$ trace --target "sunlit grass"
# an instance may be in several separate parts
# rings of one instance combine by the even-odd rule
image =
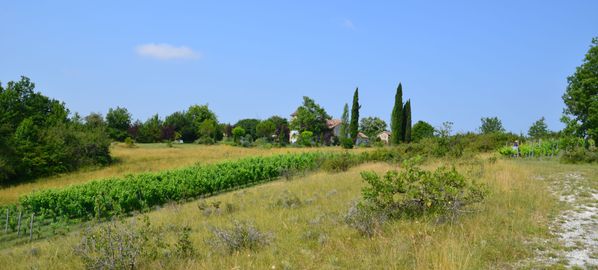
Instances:
[[[475,162],[458,165],[458,169],[479,182],[487,184],[491,192],[485,202],[460,218],[456,223],[436,224],[435,219],[427,218],[395,221],[385,224],[381,233],[371,238],[364,237],[344,224],[343,217],[352,202],[360,197],[360,191],[363,186],[359,172],[365,170],[373,170],[381,173],[398,166],[386,164],[365,164],[344,173],[332,174],[321,172],[295,178],[291,181],[281,180],[209,198],[207,202],[217,201],[234,205],[237,210],[229,214],[205,216],[199,208],[197,201],[181,204],[173,204],[147,214],[153,226],[159,226],[166,230],[165,242],[172,243],[177,239],[175,233],[167,229],[173,226],[189,226],[192,230],[191,239],[199,254],[189,259],[174,259],[167,261],[140,262],[143,269],[161,269],[165,267],[177,269],[407,269],[493,269],[512,268],[517,261],[533,255],[531,248],[525,244],[526,240],[537,237],[548,237],[547,217],[557,209],[556,200],[548,191],[545,183],[535,180],[533,176],[554,163],[544,162],[532,165],[500,160],[494,164],[479,160]],[[57,237],[28,245],[0,251],[0,265],[10,265],[20,268],[69,269],[83,267],[70,248],[79,241],[80,237],[76,232],[64,237]],[[256,251],[242,251],[229,255],[213,250],[207,242],[210,235],[210,226],[227,227],[234,220],[253,222],[260,230],[273,233],[275,237],[270,245]],[[301,206],[294,208],[276,207],[275,203],[285,192],[296,195],[301,201]],[[426,167],[432,168],[445,162],[430,162]],[[32,255],[31,249],[36,249],[40,254]]]

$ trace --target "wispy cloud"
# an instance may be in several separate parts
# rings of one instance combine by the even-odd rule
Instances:
[[[138,55],[157,59],[162,60],[185,59],[199,59],[201,56],[201,54],[192,50],[192,49],[186,46],[175,46],[168,44],[163,43],[161,44],[150,43],[137,46],[135,49]]]
[[[343,24],[344,27],[350,29],[355,29],[355,27],[352,21],[348,19],[344,19]]]

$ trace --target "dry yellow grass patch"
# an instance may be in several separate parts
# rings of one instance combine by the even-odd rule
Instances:
[[[372,170],[381,173],[397,167],[386,164],[365,164],[344,173],[334,174],[319,172],[289,181],[283,180],[224,194],[207,199],[207,203],[217,201],[234,205],[237,210],[232,213],[206,216],[198,207],[198,201],[177,205],[171,205],[148,214],[153,226],[168,228],[174,226],[189,226],[192,230],[191,239],[199,254],[191,258],[155,262],[141,261],[141,269],[161,269],[165,267],[176,269],[482,269],[511,268],[514,262],[533,254],[523,241],[527,239],[546,236],[546,225],[543,219],[535,220],[539,216],[545,216],[555,208],[555,202],[541,182],[532,180],[529,169],[510,161],[498,161],[495,165],[487,162],[459,166],[458,170],[467,171],[474,166],[484,167],[474,173],[480,177],[476,180],[489,186],[491,193],[485,202],[460,218],[457,223],[436,224],[435,219],[398,220],[385,224],[381,233],[371,238],[364,237],[344,224],[343,217],[352,202],[360,197],[360,191],[363,186],[359,173],[364,170]],[[82,267],[78,258],[74,256],[70,247],[80,240],[76,232],[68,236],[50,239],[0,252],[0,265],[10,265],[17,269],[21,268],[68,269]],[[260,230],[273,233],[275,237],[270,245],[255,251],[242,251],[229,255],[213,250],[209,243],[210,227],[227,227],[233,220],[250,221]],[[296,195],[303,204],[296,208],[281,208],[273,205],[285,192]],[[164,241],[173,244],[177,236],[171,232],[167,232]],[[31,249],[36,248],[39,254],[32,255]]]

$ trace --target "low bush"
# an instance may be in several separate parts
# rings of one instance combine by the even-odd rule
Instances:
[[[453,168],[449,169],[442,167],[433,172],[420,169],[417,165],[406,162],[404,172],[388,171],[382,178],[374,172],[362,172],[361,176],[368,185],[362,191],[364,202],[376,209],[385,213],[391,218],[416,217],[424,215],[441,215],[452,211],[456,211],[468,205],[482,201],[485,197],[487,192],[485,187],[467,180]]]
[[[355,229],[361,234],[368,237],[372,237],[381,230],[382,225],[386,222],[388,218],[387,214],[376,207],[367,202],[361,202],[357,203],[354,203],[349,209],[347,213],[344,218],[345,223],[350,227]]]
[[[577,147],[565,150],[561,158],[561,162],[573,164],[578,163],[594,163],[598,162],[598,151],[595,149],[587,149],[583,147]]]
[[[285,190],[279,197],[272,205],[273,206],[279,208],[297,208],[303,205],[303,203],[300,198],[296,195]]]
[[[211,229],[213,236],[206,241],[208,245],[212,246],[215,249],[224,251],[230,254],[246,249],[251,250],[255,250],[267,245],[272,241],[273,237],[272,233],[264,233],[257,229],[253,224],[246,222],[233,221],[233,225],[231,227],[220,229],[222,228],[212,227]]]
[[[352,149],[354,147],[354,143],[352,139],[350,138],[342,138],[340,141],[340,145],[345,149]]]
[[[323,160],[321,163],[321,168],[326,171],[331,172],[342,172],[346,171],[351,167],[359,163],[358,157],[345,152],[345,153],[337,155],[332,155],[325,158]]]

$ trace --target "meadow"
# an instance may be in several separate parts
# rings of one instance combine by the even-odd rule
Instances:
[[[559,246],[549,228],[550,221],[564,208],[545,181],[540,181],[538,177],[551,175],[557,172],[581,171],[594,180],[598,172],[589,165],[561,165],[553,161],[519,161],[497,159],[487,155],[464,159],[430,159],[423,165],[427,170],[443,165],[453,165],[466,177],[487,185],[490,193],[484,202],[471,208],[456,219],[448,222],[432,217],[394,220],[385,223],[373,237],[364,236],[345,224],[344,220],[353,202],[359,199],[364,183],[359,174],[363,171],[383,172],[402,168],[396,163],[366,163],[340,173],[318,171],[279,180],[186,203],[172,203],[153,211],[128,218],[117,226],[155,232],[144,236],[151,238],[152,246],[161,243],[155,256],[138,258],[137,266],[143,269],[368,269],[374,268],[395,269],[492,269],[535,268],[543,262],[525,261],[535,256],[538,239],[552,239],[552,246]],[[0,251],[0,264],[15,269],[75,269],[84,268],[84,262],[76,251],[86,230],[80,229],[67,234]],[[214,232],[233,226],[236,222],[252,225],[268,241],[262,246],[230,252],[215,246]],[[181,246],[189,248],[187,255],[177,253]],[[566,261],[559,261],[557,267],[566,265]]]

